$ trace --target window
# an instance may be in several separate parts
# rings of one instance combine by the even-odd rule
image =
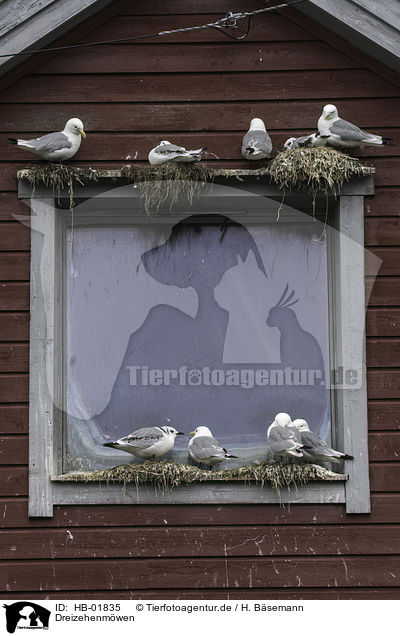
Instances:
[[[329,222],[325,233],[323,222],[315,223],[311,196],[287,195],[284,206],[277,188],[252,180],[215,183],[190,205],[183,201],[148,218],[132,185],[81,189],[82,200],[73,215],[48,192],[37,190],[32,200],[32,293],[30,425],[31,429],[30,514],[50,515],[54,503],[167,503],[275,502],[280,500],[272,490],[255,485],[212,482],[174,489],[159,498],[150,489],[122,488],[119,484],[105,486],[57,481],[57,474],[108,467],[133,460],[129,455],[102,446],[105,440],[118,438],[142,426],[160,425],[167,417],[185,434],[200,424],[209,426],[217,438],[244,463],[267,457],[266,428],[276,412],[283,410],[312,422],[316,433],[356,457],[348,466],[348,481],[311,482],[294,493],[281,493],[281,501],[306,502],[346,502],[348,512],[367,512],[369,503],[366,427],[366,397],[364,355],[364,305],[363,194],[370,192],[367,180],[348,187],[338,201],[329,201]],[[174,460],[187,461],[187,436],[175,443]],[[26,186],[21,184],[21,199],[27,195]]]

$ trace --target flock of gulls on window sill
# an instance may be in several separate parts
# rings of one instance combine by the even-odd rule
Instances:
[[[293,419],[286,413],[278,413],[267,431],[267,437],[270,449],[275,459],[294,458],[308,463],[325,462],[337,463],[347,460],[353,460],[352,456],[332,448],[318,436],[310,430],[308,423],[303,419]],[[177,431],[173,426],[166,426],[141,428],[124,437],[112,442],[107,442],[103,446],[127,452],[136,457],[153,460],[164,455],[173,449],[176,436],[185,434]],[[196,464],[205,465],[211,470],[214,466],[230,458],[239,459],[234,455],[230,455],[213,436],[211,430],[205,426],[200,426],[190,433],[191,438],[188,444],[188,455]]]

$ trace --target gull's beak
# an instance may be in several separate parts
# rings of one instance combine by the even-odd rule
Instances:
[[[82,130],[80,130],[79,133],[82,137],[82,138],[86,138],[86,133]]]
[[[324,116],[325,121],[328,117],[329,115],[329,113],[325,115]]]
[[[193,431],[194,432],[191,432],[188,434],[192,436],[195,435],[195,432]]]

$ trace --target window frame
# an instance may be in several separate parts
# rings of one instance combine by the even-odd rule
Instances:
[[[63,448],[61,419],[63,413],[54,405],[51,395],[56,395],[56,403],[63,403],[62,384],[56,379],[60,377],[62,356],[54,354],[63,348],[62,283],[62,224],[57,201],[69,202],[69,192],[54,193],[51,189],[36,186],[34,191],[25,178],[19,180],[19,198],[28,203],[35,221],[31,230],[31,291],[29,425],[29,515],[35,517],[52,517],[54,505],[95,504],[197,504],[250,503],[258,504],[281,503],[346,503],[346,513],[370,513],[370,496],[368,466],[366,365],[365,360],[364,221],[364,196],[374,193],[372,176],[348,182],[338,194],[332,212],[332,226],[338,231],[333,233],[331,256],[334,273],[330,311],[335,368],[358,369],[362,375],[360,389],[335,392],[336,442],[341,449],[354,456],[354,460],[346,463],[347,479],[329,482],[311,482],[296,489],[282,489],[279,495],[268,486],[261,487],[257,484],[210,482],[201,484],[201,495],[198,485],[182,486],[162,494],[156,493],[153,487],[115,484],[68,482],[57,480]],[[246,171],[232,171],[231,177],[224,175],[220,183],[268,197],[282,198],[282,191]],[[75,198],[87,198],[127,183],[120,177],[108,173],[98,183],[75,187]],[[285,202],[301,209],[312,207],[312,196],[305,193],[293,192],[286,195]],[[43,253],[43,237],[33,228],[38,228],[50,238]],[[46,356],[51,356],[52,377],[47,377]]]

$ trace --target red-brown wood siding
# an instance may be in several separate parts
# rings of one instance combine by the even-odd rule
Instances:
[[[400,576],[400,226],[399,123],[400,89],[383,70],[336,39],[292,10],[255,18],[249,38],[237,44],[211,29],[130,44],[65,52],[24,64],[0,95],[0,519],[4,528],[0,540],[0,598],[192,598],[355,598],[400,598]],[[29,276],[29,230],[14,217],[29,211],[16,197],[16,171],[32,159],[6,143],[6,136],[40,134],[59,128],[71,116],[81,117],[89,134],[73,163],[98,167],[120,167],[128,155],[145,162],[148,150],[167,134],[177,143],[208,146],[215,155],[209,162],[230,168],[244,166],[240,156],[241,137],[253,115],[264,118],[276,149],[289,136],[314,129],[322,106],[327,102],[336,103],[342,116],[378,133],[393,137],[396,145],[357,152],[376,166],[376,195],[366,198],[365,245],[383,261],[367,312],[367,344],[372,511],[370,515],[346,515],[343,505],[292,505],[290,510],[274,506],[94,506],[56,507],[53,519],[27,519]],[[115,17],[106,12],[95,17],[96,30],[83,25],[64,42],[100,40],[134,35],[205,22],[226,12],[226,3],[221,0],[142,0],[114,4]],[[233,10],[259,8],[257,0],[237,0]]]

